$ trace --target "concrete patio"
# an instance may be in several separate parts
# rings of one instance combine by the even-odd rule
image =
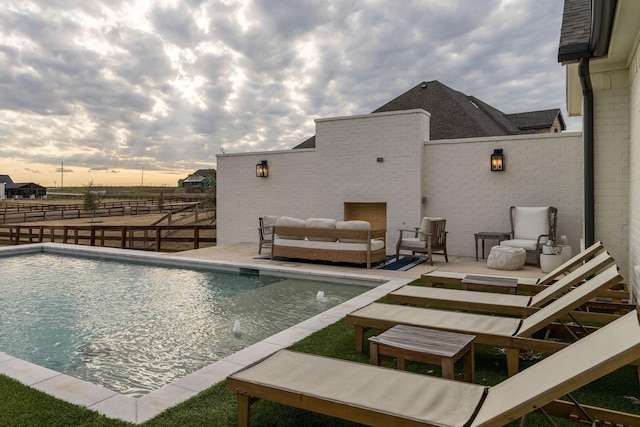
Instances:
[[[449,263],[445,262],[444,257],[440,255],[434,255],[434,265],[425,262],[407,271],[398,271],[375,269],[367,269],[361,266],[348,266],[336,264],[306,262],[302,260],[278,261],[266,259],[255,259],[269,256],[269,248],[263,250],[262,255],[258,255],[258,243],[240,243],[226,246],[219,246],[195,250],[190,250],[172,254],[174,256],[184,256],[192,258],[202,258],[222,261],[247,263],[291,268],[296,269],[328,271],[334,272],[351,273],[381,277],[388,277],[412,279],[418,279],[422,274],[437,270],[478,274],[487,274],[501,276],[540,277],[544,275],[540,268],[527,263],[522,269],[515,271],[505,271],[489,269],[486,266],[486,259],[481,259],[477,261],[472,257],[449,256]]]

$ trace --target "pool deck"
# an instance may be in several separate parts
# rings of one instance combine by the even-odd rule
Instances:
[[[337,280],[344,279],[375,282],[370,290],[352,299],[255,344],[139,398],[123,395],[108,389],[16,358],[0,352],[0,372],[34,388],[66,401],[87,407],[109,417],[135,423],[145,422],[167,409],[192,397],[246,366],[270,355],[343,318],[348,313],[372,302],[428,272],[435,270],[483,274],[539,277],[543,275],[540,269],[528,265],[523,269],[513,272],[487,269],[485,259],[476,262],[474,258],[449,256],[449,263],[444,263],[444,256],[434,256],[434,266],[424,263],[406,271],[377,270],[351,266],[318,264],[295,261],[278,261],[262,258],[270,252],[268,248],[261,258],[257,253],[257,243],[242,243],[237,245],[214,247],[169,254],[148,254],[144,256],[196,259],[275,271],[286,274],[321,276]],[[31,246],[46,245],[59,248],[70,247],[74,245],[48,244],[22,245],[21,249]],[[132,254],[132,251],[115,249],[108,252],[119,254]]]

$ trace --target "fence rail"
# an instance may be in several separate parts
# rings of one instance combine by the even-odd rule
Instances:
[[[216,225],[166,225],[144,226],[91,225],[75,226],[56,226],[0,225],[0,244],[16,245],[30,243],[55,242],[64,243],[83,244],[93,246],[106,246],[127,249],[152,250],[169,252],[177,250],[184,250],[183,248],[175,249],[167,247],[166,243],[193,243],[193,249],[199,249],[203,243],[209,246],[215,245],[217,240],[215,236]]]

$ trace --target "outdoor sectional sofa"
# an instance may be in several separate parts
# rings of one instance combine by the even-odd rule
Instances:
[[[364,264],[369,268],[374,264],[384,261],[386,257],[385,242],[386,229],[380,229],[372,230],[370,224],[365,221],[341,221],[325,218],[310,218],[305,220],[283,216],[278,218],[274,230],[274,236],[271,254],[272,258],[277,256],[297,259]]]

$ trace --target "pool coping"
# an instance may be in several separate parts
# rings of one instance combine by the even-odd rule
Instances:
[[[347,301],[181,378],[143,396],[135,398],[108,389],[11,356],[0,352],[0,373],[10,377],[28,386],[65,401],[82,406],[106,416],[137,424],[147,421],[169,408],[185,401],[225,379],[229,375],[278,351],[289,346],[313,333],[342,319],[349,313],[373,302],[390,292],[412,281],[412,279],[327,271],[319,269],[266,265],[258,263],[244,263],[175,256],[165,253],[135,251],[122,249],[93,247],[55,243],[33,243],[18,246],[0,247],[0,257],[41,252],[73,255],[96,256],[137,261],[167,266],[196,268],[211,267],[233,271],[244,269],[258,270],[262,273],[288,277],[300,277],[309,276],[317,279],[370,286],[371,289]]]

